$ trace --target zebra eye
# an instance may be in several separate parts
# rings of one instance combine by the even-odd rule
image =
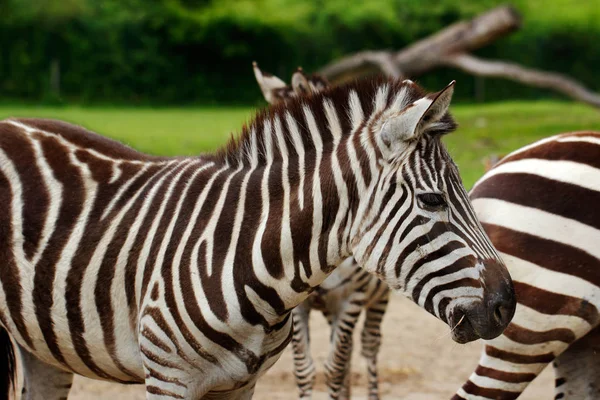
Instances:
[[[426,206],[432,208],[441,208],[447,206],[447,204],[444,198],[441,194],[435,193],[422,193],[417,196],[420,202]]]

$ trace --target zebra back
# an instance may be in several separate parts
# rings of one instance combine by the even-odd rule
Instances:
[[[573,132],[550,137],[521,148],[506,156],[477,182],[471,192],[474,207],[490,238],[504,259],[514,281],[518,305],[513,321],[500,337],[487,342],[478,367],[454,398],[459,399],[516,399],[547,364],[553,362],[557,371],[557,398],[564,398],[569,382],[587,376],[587,357],[594,357],[594,348],[584,341],[588,336],[597,343],[597,336],[591,336],[600,322],[600,210],[597,205],[600,200],[600,132]],[[586,397],[583,393],[589,385],[593,386],[596,378],[568,388],[573,398]],[[570,354],[577,354],[579,366],[570,365],[569,376],[561,376],[559,367],[564,359],[570,361]],[[577,342],[583,345],[582,352],[576,353]],[[597,365],[597,356],[591,364]]]

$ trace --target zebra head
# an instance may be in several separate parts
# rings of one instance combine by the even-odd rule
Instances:
[[[367,193],[363,196],[357,214],[358,222],[351,241],[352,253],[359,264],[398,291],[403,293],[430,312],[450,325],[454,341],[464,343],[478,338],[491,339],[502,333],[512,318],[516,305],[513,285],[506,267],[485,233],[474,212],[462,183],[458,170],[440,139],[442,135],[454,129],[456,124],[448,113],[454,82],[439,92],[427,95],[414,95],[420,91],[413,82],[405,81],[406,86],[398,91],[393,104],[369,122],[378,153],[379,176],[372,181]]]
[[[488,339],[498,336],[510,322],[516,306],[512,281],[503,262],[489,240],[474,213],[456,166],[441,141],[441,136],[453,130],[456,124],[448,112],[454,82],[439,92],[427,95],[413,82],[406,80],[401,82],[385,83],[366,95],[350,89],[347,95],[347,123],[353,130],[347,141],[355,143],[355,158],[346,160],[352,173],[346,180],[357,184],[348,190],[349,195],[358,198],[358,205],[349,206],[353,215],[349,238],[350,252],[361,266],[451,326],[453,339],[462,343],[481,338]],[[300,68],[292,77],[292,85],[287,85],[281,79],[261,71],[254,62],[254,73],[265,98],[271,104],[285,103],[296,97],[318,93],[328,86],[327,81],[318,76],[308,77]],[[333,97],[334,93],[329,89],[323,98]]]
[[[266,101],[270,104],[280,103],[297,96],[320,92],[329,85],[328,81],[322,76],[315,74],[310,76],[306,74],[300,66],[292,76],[290,86],[279,78],[271,74],[261,70],[258,66],[256,62],[253,62],[253,69],[255,77]]]

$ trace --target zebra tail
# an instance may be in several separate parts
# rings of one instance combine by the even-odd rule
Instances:
[[[2,327],[0,327],[0,399],[9,399],[15,388],[16,374],[16,362],[14,350],[9,333]]]

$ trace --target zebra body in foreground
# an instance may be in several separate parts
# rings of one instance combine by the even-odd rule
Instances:
[[[331,328],[331,348],[325,366],[327,387],[332,398],[350,398],[351,381],[350,383],[351,369],[350,363],[353,347],[353,332],[360,314],[365,310],[365,321],[361,337],[362,347],[362,355],[366,358],[367,366],[369,398],[372,400],[379,399],[377,361],[381,340],[381,325],[389,299],[390,289],[375,276],[367,273],[351,257],[346,260],[302,303],[292,311],[293,315],[294,333],[292,340],[294,359],[294,373],[299,390],[300,398],[311,398],[316,376],[316,371],[310,349],[309,319],[311,310],[315,309],[323,313]],[[256,79],[266,100],[271,104],[276,104],[306,93],[316,93],[326,88],[329,84],[325,79],[317,75],[307,76],[300,68],[292,75],[291,84],[287,85],[281,79],[260,70],[257,64],[253,62],[253,68]]]
[[[10,119],[0,123],[0,322],[18,347],[25,374],[25,399],[58,399],[67,397],[73,373],[118,382],[146,384],[147,399],[250,399],[258,378],[276,361],[292,336],[290,312],[344,260],[351,255],[365,268],[453,327],[452,334],[457,342],[496,337],[507,326],[514,310],[514,293],[508,272],[475,216],[456,169],[439,138],[455,126],[447,111],[453,87],[428,95],[411,82],[362,82],[294,100],[261,112],[236,140],[219,153],[183,158],[162,158],[149,156],[75,126],[52,120]],[[2,334],[2,366],[11,365],[6,334]]]
[[[576,132],[551,137],[524,147],[506,156],[475,184],[471,196],[476,211],[492,241],[504,259],[515,284],[518,304],[514,319],[502,336],[486,343],[478,367],[453,399],[488,400],[515,400],[549,363],[553,363],[556,377],[556,399],[592,400],[600,397],[600,207],[600,132]]]

